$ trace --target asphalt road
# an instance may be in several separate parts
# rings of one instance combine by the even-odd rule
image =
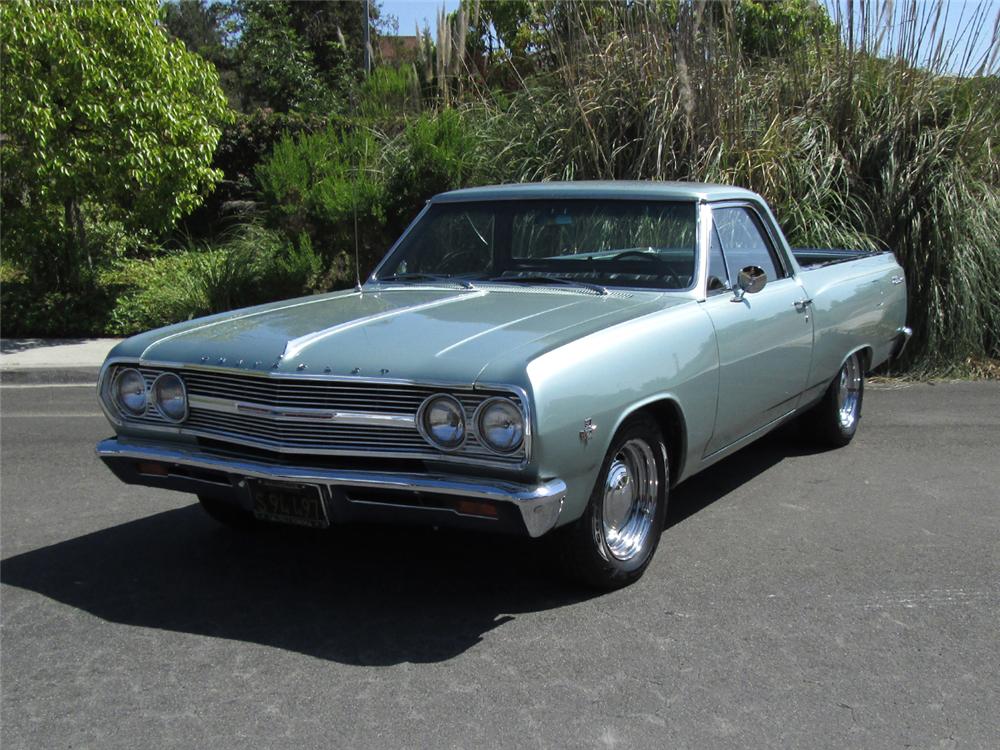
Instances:
[[[93,456],[92,445],[110,432],[88,388],[2,388],[1,680],[3,748],[343,748],[593,747],[600,748],[895,747],[999,747],[1000,722],[1000,383],[967,383],[868,390],[860,432],[851,447],[812,454],[787,433],[768,438],[684,485],[672,498],[670,525],[646,577],[629,589],[596,597],[547,574],[545,557],[531,542],[419,530],[357,529],[326,536],[282,530],[249,540],[214,525],[186,495],[122,486]]]

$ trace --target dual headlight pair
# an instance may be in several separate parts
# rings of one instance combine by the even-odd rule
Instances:
[[[489,449],[502,454],[514,453],[523,443],[525,430],[524,417],[519,407],[508,398],[494,397],[486,400],[477,408],[473,420],[478,437]],[[433,395],[424,401],[418,411],[417,422],[420,431],[426,440],[436,447],[448,451],[458,450],[466,440],[468,431],[464,407],[453,395]]]
[[[136,416],[141,416],[146,413],[149,403],[166,419],[175,422],[182,422],[188,415],[187,393],[181,378],[175,374],[167,372],[159,375],[147,389],[146,381],[138,369],[128,368],[118,372],[112,384],[112,395],[118,408],[124,413]]]

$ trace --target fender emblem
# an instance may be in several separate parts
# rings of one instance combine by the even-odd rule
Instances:
[[[580,439],[584,444],[588,443],[593,433],[597,430],[597,426],[593,424],[591,417],[584,420],[583,428],[579,434]]]

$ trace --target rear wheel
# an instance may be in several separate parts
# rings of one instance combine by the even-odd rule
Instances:
[[[579,520],[560,532],[559,542],[568,574],[589,585],[608,590],[627,585],[640,578],[653,557],[663,528],[668,494],[669,469],[666,447],[656,422],[644,414],[629,419],[617,432],[606,456],[585,512]]]
[[[831,447],[841,447],[847,445],[854,437],[861,417],[864,392],[864,365],[861,353],[853,353],[845,362],[838,374],[831,383],[821,401],[803,417],[807,427],[818,442]]]
[[[217,498],[198,494],[199,503],[207,515],[217,522],[232,529],[243,531],[251,531],[256,525],[256,520],[252,514],[233,504]]]

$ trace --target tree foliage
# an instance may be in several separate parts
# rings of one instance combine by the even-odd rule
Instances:
[[[134,229],[163,230],[197,205],[220,176],[210,163],[228,110],[213,67],[167,36],[157,23],[158,9],[154,0],[66,3],[17,0],[0,5],[0,41],[5,70],[0,120],[3,142],[3,206],[6,221],[18,225],[20,212],[43,213],[54,207],[62,207],[62,230],[79,250],[84,244],[85,215],[88,205],[100,204],[103,217]]]
[[[170,35],[183,42],[188,50],[198,55],[214,65],[219,75],[220,83],[232,106],[238,106],[240,102],[240,90],[235,51],[232,41],[236,25],[234,7],[231,3],[205,0],[174,0],[160,4],[161,23]]]
[[[750,57],[772,57],[783,54],[793,53],[798,49],[819,43],[828,43],[835,37],[836,29],[827,12],[816,0],[741,0],[733,9],[737,34],[744,54]]]
[[[360,82],[362,55],[362,4],[355,2],[293,2],[289,0],[237,0],[234,8],[240,32],[236,50],[243,96],[242,105],[245,110],[258,106],[265,106],[282,112],[297,111],[320,112],[341,111],[345,109],[352,90]]]

